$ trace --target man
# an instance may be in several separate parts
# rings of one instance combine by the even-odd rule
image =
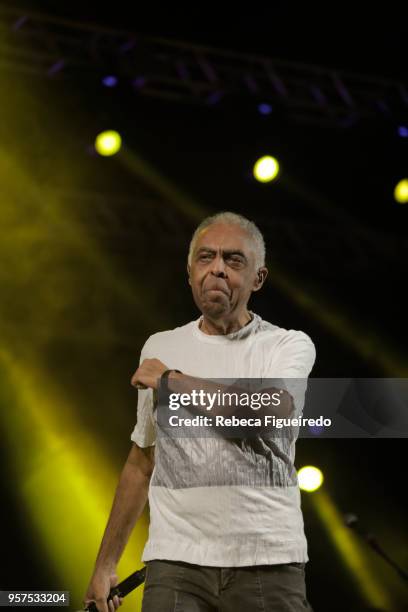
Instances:
[[[132,378],[132,384],[139,389],[137,423],[131,436],[133,445],[123,470],[85,601],[95,600],[100,611],[115,610],[122,602],[117,598],[106,607],[108,589],[117,582],[115,569],[131,532],[148,499],[150,511],[149,537],[142,556],[147,567],[142,612],[181,612],[261,610],[274,612],[311,610],[306,598],[304,566],[308,559],[298,485],[289,474],[294,458],[295,437],[279,440],[262,436],[236,443],[233,439],[218,437],[171,439],[157,435],[157,415],[155,393],[163,374],[170,389],[177,384],[192,389],[199,379],[204,389],[216,379],[285,379],[287,383],[282,405],[287,414],[301,415],[306,382],[315,360],[314,344],[304,332],[284,329],[263,320],[247,308],[251,293],[262,288],[267,275],[264,240],[258,228],[245,217],[227,212],[205,219],[195,231],[190,246],[187,269],[194,300],[202,315],[199,319],[172,330],[155,334],[149,338],[142,349],[139,366]]]

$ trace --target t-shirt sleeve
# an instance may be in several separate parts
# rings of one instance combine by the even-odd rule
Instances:
[[[289,330],[274,351],[269,368],[269,377],[276,379],[280,379],[283,387],[290,393],[294,401],[295,407],[295,416],[300,416],[303,410],[307,385],[307,379],[313,367],[316,357],[316,350],[313,342],[309,336],[301,331],[293,330]]]
[[[130,437],[132,441],[142,448],[155,445],[156,435],[156,424],[153,413],[154,404],[153,397],[153,390],[150,388],[146,389],[138,389],[137,418],[136,424]],[[148,340],[143,347],[140,355],[139,366],[144,359],[149,357],[148,350]]]

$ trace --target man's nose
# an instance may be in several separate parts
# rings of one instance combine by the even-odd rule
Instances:
[[[211,272],[213,275],[218,277],[225,278],[226,276],[226,268],[225,263],[223,257],[218,256],[214,258],[212,267]]]

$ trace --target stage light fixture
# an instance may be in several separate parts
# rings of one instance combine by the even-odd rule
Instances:
[[[102,80],[103,85],[110,88],[114,87],[117,85],[118,81],[117,77],[113,75],[106,75]]]
[[[253,171],[254,177],[260,182],[264,183],[272,181],[276,178],[279,172],[279,163],[274,157],[266,155],[258,159],[254,166]]]
[[[322,485],[323,481],[323,475],[320,469],[316,467],[312,466],[305,466],[298,471],[298,479],[299,485],[301,490],[309,492],[313,492],[317,490]]]
[[[109,130],[100,133],[96,138],[95,143],[95,148],[98,153],[102,156],[111,156],[115,154],[120,150],[122,141],[119,133],[113,130]]]
[[[408,178],[406,178],[399,181],[394,190],[394,197],[396,202],[400,204],[404,204],[408,203]]]
[[[272,113],[273,109],[271,105],[267,103],[260,103],[258,106],[258,110],[260,114],[264,115],[268,115]]]

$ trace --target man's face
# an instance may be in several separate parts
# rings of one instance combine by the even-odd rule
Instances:
[[[239,314],[245,309],[252,291],[258,289],[262,284],[259,279],[255,265],[254,246],[246,231],[237,225],[221,224],[210,225],[200,233],[196,242],[189,271],[189,279],[195,303],[201,312],[211,318],[228,318]]]

